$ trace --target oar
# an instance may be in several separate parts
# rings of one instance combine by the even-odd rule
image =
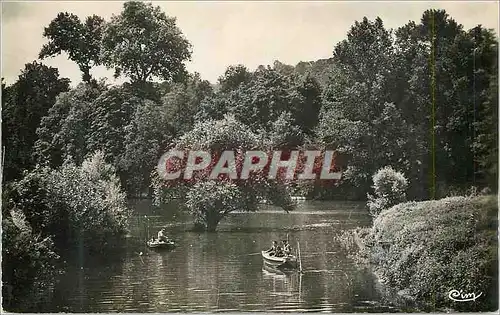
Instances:
[[[258,255],[262,254],[259,252],[257,253],[246,254],[249,256]]]
[[[298,254],[299,258],[298,256],[299,260],[299,270],[301,274],[303,272],[302,267],[301,254],[300,249],[300,245],[298,241],[297,242]]]

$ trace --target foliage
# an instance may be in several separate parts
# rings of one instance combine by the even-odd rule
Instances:
[[[305,74],[307,75],[295,77],[297,91],[303,98],[302,104],[297,107],[294,112],[295,122],[301,129],[304,133],[310,136],[314,136],[313,131],[317,124],[319,119],[319,115],[322,104],[322,89],[319,83],[311,74]]]
[[[124,150],[120,155],[120,159],[118,163],[118,168],[125,174],[127,179],[125,180],[126,190],[133,195],[137,195],[150,187],[150,174],[157,164],[161,154],[161,149],[167,146],[173,138],[170,125],[171,121],[168,118],[170,114],[170,108],[163,104],[159,104],[148,100],[138,105],[128,125],[124,127],[123,132],[125,133],[124,146]]]
[[[97,152],[78,166],[72,163],[66,163],[58,169],[54,170],[47,168],[38,169],[28,174],[21,180],[10,184],[6,198],[12,207],[25,210],[27,220],[35,232],[44,235],[52,235],[57,247],[62,248],[77,244],[91,250],[100,250],[105,247],[110,237],[120,237],[126,229],[128,218],[130,214],[126,206],[125,195],[122,191],[114,167],[106,163],[102,152]]]
[[[155,7],[151,4],[137,1],[124,2],[124,8],[120,15],[114,15],[106,26],[102,39],[102,63],[108,67],[115,67],[116,77],[122,73],[130,77],[133,82],[145,83],[153,77],[157,77],[167,81],[180,79],[185,73],[184,61],[189,60],[191,56],[191,45],[183,36],[182,32],[176,25],[175,18],[168,17],[159,7]]]
[[[39,54],[39,58],[43,58],[60,54],[66,52],[70,60],[74,61],[78,66],[82,74],[82,80],[87,83],[91,82],[90,69],[94,66],[100,65],[100,43],[105,24],[104,19],[96,15],[90,16],[86,18],[85,22],[81,22],[78,16],[65,12],[60,12],[57,16],[44,30],[43,36],[49,39],[49,44],[44,44]]]
[[[434,198],[440,195],[437,187],[441,182],[443,186],[493,185],[491,179],[496,176],[496,146],[492,144],[496,138],[497,106],[490,106],[498,103],[495,84],[489,83],[497,81],[497,65],[496,58],[498,43],[494,40],[492,31],[479,27],[466,31],[442,10],[427,10],[422,16],[420,23],[410,22],[392,32],[385,29],[381,20],[370,21],[365,18],[360,22],[356,22],[347,34],[347,39],[336,45],[328,82],[325,86],[319,124],[316,130],[319,141],[337,146],[340,151],[349,157],[349,169],[345,174],[342,189],[348,186],[360,196],[368,190],[370,175],[384,165],[396,165],[407,174],[410,180],[409,194],[414,198]]]
[[[252,75],[247,68],[243,65],[237,65],[233,66],[229,66],[226,70],[223,76],[219,77],[218,81],[219,87],[219,92],[226,93],[237,89],[240,85],[244,85],[248,83],[252,80]]]
[[[54,282],[54,277],[56,273],[55,267],[55,263],[59,256],[55,253],[53,243],[50,236],[45,237],[34,231],[27,220],[23,210],[15,207],[8,207],[4,204],[2,208],[2,277],[3,297],[2,307],[11,311],[23,311],[36,309],[36,305],[43,297]]]
[[[130,161],[132,155],[137,153],[138,148],[134,147],[135,141],[142,134],[129,134],[137,131],[133,120],[139,107],[144,108],[143,104],[151,101],[144,101],[132,94],[127,87],[113,87],[109,88],[102,82],[97,85],[88,85],[82,84],[67,93],[61,95],[54,106],[50,109],[48,115],[44,117],[37,131],[39,138],[35,144],[34,153],[38,162],[42,165],[48,165],[55,168],[61,165],[64,161],[69,160],[79,164],[91,153],[99,150],[103,152],[107,161],[113,164],[117,170],[124,186],[133,190],[138,187],[131,183],[135,181],[137,173],[132,173],[133,163],[138,163],[142,161]],[[152,131],[155,135],[159,135],[163,132],[155,124],[156,131]],[[140,168],[139,173],[144,173],[144,169]],[[145,170],[148,174],[150,169]],[[152,166],[148,164],[143,167]]]
[[[373,187],[375,196],[368,194],[368,204],[369,210],[372,216],[378,216],[382,210],[387,209],[395,205],[406,201],[406,191],[408,184],[407,180],[404,175],[400,172],[395,171],[392,167],[388,166],[380,169],[373,175]]]
[[[233,183],[210,181],[204,182],[196,182],[188,192],[186,198],[186,206],[191,214],[194,218],[195,226],[209,230],[214,230],[220,220],[228,213],[238,210],[243,210],[246,206],[243,192]]]
[[[268,132],[273,128],[273,124],[282,115],[291,114],[293,124],[298,126],[302,133],[311,135],[313,129],[317,122],[321,104],[321,88],[314,78],[310,76],[301,77],[289,72],[263,67],[258,68],[255,72],[251,73],[244,67],[240,66],[230,66],[219,80],[220,87],[216,94],[202,102],[197,116],[198,120],[209,119],[221,119],[226,114],[232,114],[240,121],[247,125],[255,132]]]
[[[314,78],[319,84],[323,90],[330,80],[330,76],[334,66],[333,58],[326,59],[318,59],[320,60],[306,62],[302,61],[297,64],[294,69],[295,73],[300,75],[304,75],[308,74]]]
[[[213,91],[209,82],[201,79],[199,74],[197,73],[192,75],[188,75],[186,81],[182,83],[172,84],[169,92],[164,95],[161,101],[166,110],[167,117],[165,118],[169,121],[170,131],[174,136],[180,136],[193,128],[195,121],[195,114],[199,111],[200,105],[205,99],[213,95]]]
[[[283,112],[283,113],[279,115],[276,121],[272,122],[271,127],[269,132],[261,132],[264,134],[261,136],[268,139],[268,146],[274,148],[278,149],[293,148],[298,146],[303,143],[304,137],[302,130],[298,126],[294,124],[293,118],[291,113],[287,112]]]
[[[115,237],[122,236],[126,230],[130,213],[126,206],[125,194],[121,190],[119,180],[115,173],[114,167],[106,163],[102,152],[97,152],[83,162],[80,167],[70,164],[66,164],[50,174],[47,180],[48,190],[55,200],[63,201],[71,224],[69,232],[69,239],[77,239],[91,249],[101,250]]]
[[[371,233],[366,241],[371,253],[371,261],[375,264],[377,273],[390,285],[399,290],[405,289],[406,295],[418,301],[426,301],[435,309],[446,307],[459,311],[490,311],[498,309],[498,276],[497,201],[496,196],[483,196],[479,197],[452,197],[434,201],[402,203],[382,212],[374,222]],[[452,289],[476,293],[483,292],[482,296],[473,303],[455,303],[447,297]]]
[[[35,61],[25,65],[24,69],[15,83],[6,87],[2,83],[2,114],[3,118],[2,129],[2,144],[6,147],[4,173],[4,180],[9,181],[17,179],[22,175],[22,171],[34,167],[34,162],[31,156],[31,150],[36,140],[36,129],[42,118],[49,110],[55,102],[57,96],[61,93],[69,90],[69,80],[65,78],[59,78],[59,73],[57,69],[43,65]]]
[[[33,309],[38,300],[53,283],[55,272],[55,264],[60,254],[67,255],[67,249],[76,249],[83,253],[87,251],[93,253],[102,252],[120,240],[127,228],[131,212],[127,209],[125,195],[122,191],[113,167],[105,162],[103,153],[98,152],[78,166],[68,163],[58,169],[40,168],[26,174],[24,178],[18,181],[9,183],[3,196],[2,219],[2,280],[9,293],[4,300],[9,308],[22,310]],[[23,297],[37,297],[33,301]]]
[[[81,163],[88,152],[87,139],[91,133],[91,122],[87,117],[92,117],[94,110],[92,103],[103,93],[109,89],[102,81],[99,85],[92,85],[80,84],[75,88],[67,92],[60,95],[45,117],[42,118],[39,128],[37,130],[38,139],[34,145],[33,154],[38,164],[45,165],[55,168],[61,165],[66,159],[71,159],[77,163]]]

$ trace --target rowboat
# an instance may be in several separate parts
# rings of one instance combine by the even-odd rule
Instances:
[[[175,247],[175,243],[171,240],[166,241],[150,240],[148,241],[147,242],[147,246],[152,249],[172,249]]]
[[[273,268],[280,269],[296,269],[298,266],[297,257],[293,255],[291,255],[280,257],[272,256],[266,251],[261,251],[264,263],[268,266]]]

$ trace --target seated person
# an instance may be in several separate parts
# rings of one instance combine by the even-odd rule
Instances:
[[[283,251],[286,256],[291,255],[292,253],[291,247],[287,240],[283,240],[282,243]]]
[[[278,247],[278,245],[277,241],[273,241],[272,247],[265,252],[269,253],[269,255],[274,256]]]
[[[158,232],[158,241],[161,242],[167,242],[168,240],[168,239],[165,234],[165,230],[164,228],[162,229]]]
[[[277,246],[276,248],[275,255],[273,255],[277,257],[281,257],[285,256],[285,255],[282,248],[279,246]]]

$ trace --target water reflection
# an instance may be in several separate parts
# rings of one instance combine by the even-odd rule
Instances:
[[[359,269],[347,258],[347,254],[334,240],[334,235],[343,229],[370,224],[370,218],[358,204],[350,203],[302,202],[298,210],[289,214],[268,207],[259,213],[236,213],[221,223],[218,233],[198,233],[186,231],[190,225],[190,218],[171,209],[158,211],[146,204],[135,205],[137,215],[129,237],[121,255],[111,256],[94,263],[88,257],[82,269],[76,261],[61,279],[50,304],[44,311],[89,312],[131,312],[218,311],[228,310],[239,311],[294,311],[319,310],[339,312],[394,310],[379,295],[373,275],[368,271]],[[282,273],[264,268],[260,251],[270,246],[271,241],[284,239],[288,236],[293,247],[300,240],[303,273]],[[161,227],[169,224],[169,234],[178,242],[178,247],[171,251],[153,251],[146,248],[144,241]]]

